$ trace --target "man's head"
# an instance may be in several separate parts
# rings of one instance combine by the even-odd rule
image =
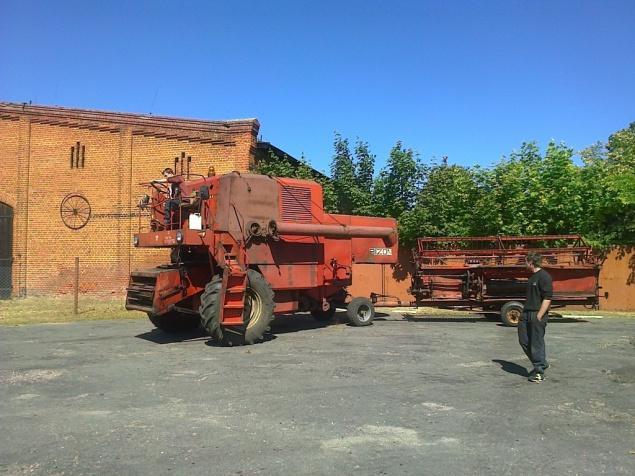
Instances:
[[[525,259],[527,268],[528,268],[533,271],[538,270],[541,266],[542,261],[542,257],[540,254],[533,252],[529,252],[531,253],[528,253]]]
[[[174,176],[174,173],[172,169],[170,168],[165,168],[162,172],[162,176],[167,179],[168,178]]]

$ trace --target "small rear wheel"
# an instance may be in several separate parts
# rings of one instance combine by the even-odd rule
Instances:
[[[519,323],[523,308],[523,306],[520,302],[512,301],[504,304],[501,309],[501,320],[505,326],[513,327],[517,327]]]
[[[147,313],[150,320],[157,328],[165,332],[170,333],[191,331],[197,329],[199,326],[199,319],[197,315],[185,314],[174,311],[169,312],[164,314],[158,315],[150,313]]]
[[[352,325],[357,326],[366,326],[371,325],[374,318],[375,312],[374,305],[370,299],[363,297],[356,297],[351,300],[347,307],[347,314]]]

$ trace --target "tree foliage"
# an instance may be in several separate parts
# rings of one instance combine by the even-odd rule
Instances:
[[[388,158],[386,167],[381,170],[374,184],[373,199],[375,206],[375,212],[379,215],[399,218],[406,212],[414,208],[417,194],[421,184],[424,170],[415,153],[412,149],[406,149],[399,140],[392,149]]]
[[[367,142],[362,141],[358,139],[355,146],[354,173],[353,206],[352,213],[358,215],[373,215],[375,208],[373,202],[374,178],[374,172],[375,156],[371,153]]]
[[[331,179],[332,177],[336,201],[336,208],[339,213],[346,214],[351,214],[353,211],[357,186],[355,182],[355,168],[352,155],[350,151],[348,139],[344,139],[340,134],[336,132],[334,140],[334,155],[331,162]]]
[[[423,182],[414,207],[402,215],[402,235],[407,242],[412,242],[417,236],[429,236],[452,235],[458,236],[471,234],[475,228],[473,207],[481,194],[475,178],[475,172],[471,169],[455,165],[448,165],[446,159],[440,164],[435,164],[424,168]]]
[[[399,221],[401,243],[409,247],[418,236],[471,236],[505,234],[516,235],[563,234],[580,233],[597,247],[635,243],[635,122],[628,127],[611,135],[606,144],[598,143],[580,152],[578,159],[574,150],[563,143],[550,142],[542,153],[536,142],[527,142],[490,168],[470,167],[449,164],[447,158],[423,164],[415,152],[398,141],[391,150],[384,167],[375,175],[375,158],[367,142],[357,139],[352,153],[347,139],[335,133],[330,180],[315,173],[304,159],[298,164],[272,155],[269,162],[259,165],[258,172],[273,175],[316,179],[323,184],[327,211],[347,214],[391,216]]]

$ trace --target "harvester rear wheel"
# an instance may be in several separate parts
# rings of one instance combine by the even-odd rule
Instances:
[[[157,315],[151,313],[147,313],[150,320],[157,328],[165,332],[171,333],[178,332],[182,332],[194,330],[199,326],[199,320],[196,315],[184,314],[172,311],[165,314]]]
[[[226,345],[233,345],[252,344],[263,339],[265,333],[268,329],[273,318],[274,300],[274,294],[269,284],[260,273],[248,268],[247,275],[248,286],[245,295],[245,307],[244,326],[227,328],[220,325],[220,314],[222,299],[221,293],[222,283],[222,276],[217,275],[208,283],[201,297],[201,305],[199,309],[201,317],[201,326],[215,339],[219,342]]]
[[[357,326],[366,326],[371,325],[375,314],[374,305],[370,299],[363,297],[356,297],[351,300],[347,307],[347,314],[352,325]]]
[[[513,327],[517,327],[522,313],[523,307],[521,303],[515,301],[511,301],[504,304],[501,309],[501,320],[505,326]]]

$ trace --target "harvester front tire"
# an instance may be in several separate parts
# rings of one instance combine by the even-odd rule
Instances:
[[[522,313],[523,307],[521,303],[515,301],[511,301],[504,304],[501,309],[501,319],[504,325],[510,327],[517,327]]]
[[[175,311],[172,311],[165,314],[159,315],[148,313],[148,316],[151,322],[159,329],[165,332],[171,333],[191,331],[197,329],[199,325],[199,320],[196,315],[182,314]]]
[[[229,346],[255,343],[262,340],[269,327],[273,318],[274,300],[274,294],[269,284],[259,272],[248,268],[247,275],[247,286],[245,308],[246,317],[244,327],[222,327],[220,323],[222,276],[215,276],[207,285],[201,297],[201,305],[199,309],[201,320],[201,327],[209,333],[216,341]]]
[[[351,300],[347,307],[347,314],[352,325],[357,326],[366,326],[371,325],[375,315],[375,309],[371,300],[364,297],[356,297]]]

